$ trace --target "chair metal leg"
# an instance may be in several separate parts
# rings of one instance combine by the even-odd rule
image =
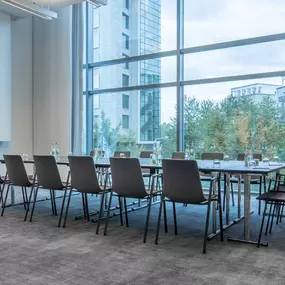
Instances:
[[[225,240],[224,239],[223,228],[223,221],[222,212],[221,197],[221,189],[219,189],[218,192],[218,200],[219,216],[220,231],[221,241]]]
[[[234,196],[234,192],[233,185],[231,185],[231,190],[232,202],[232,206],[235,206]]]
[[[148,210],[146,219],[146,223],[144,233],[143,243],[146,243],[148,231],[149,223],[151,209],[152,203],[152,195],[150,195],[148,201]]]
[[[281,205],[279,202],[277,205],[277,215],[276,220],[276,224],[277,226],[280,218],[281,209]]]
[[[281,212],[280,219],[280,223],[282,223],[282,219],[284,208],[284,203],[282,203],[281,209],[282,207]]]
[[[175,203],[176,202],[172,202],[173,206],[173,211],[174,225],[175,235],[177,235],[178,234],[177,225],[176,209]]]
[[[27,189],[28,188],[24,187],[24,191],[26,203],[26,207],[29,211],[28,198]]]
[[[270,235],[272,232],[272,230],[274,217],[276,210],[276,203],[274,203],[273,211],[272,215],[270,228],[269,231]]]
[[[56,197],[55,199],[56,194],[55,190],[52,190],[53,199],[54,207],[55,216],[57,216],[57,210],[56,201]]]
[[[206,254],[207,239],[208,235],[209,222],[210,218],[211,202],[211,197],[209,197],[209,200],[207,210],[206,222],[205,229],[204,239],[203,248],[203,253]]]
[[[97,222],[96,235],[99,233],[100,223],[103,215],[104,209],[103,210],[104,206],[105,196],[105,191],[104,191],[101,197],[100,210],[99,214],[99,218]]]
[[[32,222],[32,220],[34,212],[36,202],[38,193],[39,186],[38,185],[35,191],[34,198],[34,200],[33,205],[30,217],[30,220],[28,221]]]
[[[88,204],[88,196],[87,195],[89,194],[85,193],[84,192],[85,203],[86,209],[87,221],[90,221],[89,209]]]
[[[208,232],[210,216],[211,207],[212,199],[211,201],[212,197],[212,181],[211,183],[209,193],[208,205],[207,210],[206,221],[204,237],[203,250],[203,254],[206,254],[207,240],[208,236]]]
[[[124,199],[124,207],[125,215],[126,227],[129,227],[128,217],[127,204],[127,200],[125,196]]]
[[[257,246],[259,248],[261,240],[263,227],[264,226],[264,222],[267,208],[267,203],[268,205],[267,200],[265,203],[263,216],[260,229],[258,241]]]
[[[86,208],[84,194],[85,193],[81,193],[82,199],[82,203],[84,215],[84,218],[86,221],[87,217]]]
[[[60,215],[58,223],[58,227],[62,226],[61,225],[61,222],[64,208],[66,197],[67,191],[67,187],[64,192],[63,201],[62,199],[62,204],[61,208]]]
[[[265,232],[265,236],[267,236],[269,227],[270,220],[271,214],[272,213],[273,203],[271,203],[270,206],[268,217],[266,228]]]
[[[107,210],[108,206],[108,193],[107,193],[103,196],[105,196],[104,200],[105,206],[105,210]]]
[[[27,209],[25,214],[24,221],[28,220],[27,219],[28,213],[30,209],[30,207],[33,191],[34,193],[34,186],[33,186],[30,191],[29,199],[28,202]]]
[[[67,203],[65,215],[64,219],[63,228],[65,228],[68,214],[70,203],[71,198],[72,194],[72,189],[70,189],[70,190]]]
[[[166,204],[165,199],[163,202],[164,215],[164,219],[165,233],[169,232],[168,231],[167,217]]]
[[[6,205],[8,194],[11,187],[11,185],[9,182],[6,194],[3,202],[1,216],[3,216]]]
[[[108,208],[107,213],[107,215],[105,223],[104,235],[108,234],[107,233],[107,230],[109,219],[110,210],[112,201],[113,191],[111,191],[110,195]]]
[[[52,215],[55,215],[54,207],[54,203],[53,198],[52,191],[50,188],[50,199],[52,210]]]
[[[24,208],[26,211],[26,202],[24,190],[24,187],[22,187],[22,192],[23,202]]]
[[[224,191],[223,195],[224,193],[223,198],[223,211],[225,211],[226,203],[226,193],[227,189],[226,184],[226,175],[224,175]]]
[[[162,209],[164,201],[164,197],[162,196],[161,195],[161,200],[160,205],[158,218],[156,232],[155,244],[158,244],[159,233],[160,229],[161,219]]]
[[[119,204],[120,218],[120,222],[122,227],[123,226],[123,222],[122,207],[122,203],[121,198],[122,197],[118,196]]]

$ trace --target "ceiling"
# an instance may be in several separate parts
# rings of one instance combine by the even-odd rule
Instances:
[[[50,7],[50,9],[55,11],[59,8],[65,7],[70,5],[75,4],[82,2],[82,0],[35,0],[34,2],[39,5],[43,5],[44,8]],[[4,3],[0,1],[0,12],[7,14],[11,16],[12,20],[15,20],[26,17],[31,16],[31,14],[11,6]]]
[[[0,12],[4,13],[5,14],[10,15],[12,20],[16,20],[17,19],[26,17],[32,15],[28,13],[16,8],[1,2],[0,0]]]

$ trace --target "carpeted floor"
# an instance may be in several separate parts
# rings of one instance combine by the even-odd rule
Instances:
[[[256,284],[260,285],[264,284],[285,285],[285,223],[274,226],[273,233],[268,239],[270,247],[257,249],[254,245],[225,242],[221,243],[218,236],[208,243],[208,254],[202,255],[202,249],[204,223],[206,207],[181,206],[177,207],[179,231],[179,235],[175,236],[173,232],[173,223],[171,207],[168,208],[169,233],[165,234],[162,228],[159,245],[154,245],[154,238],[157,219],[158,205],[153,207],[147,244],[142,244],[142,238],[146,209],[129,213],[130,228],[120,226],[118,216],[110,219],[108,236],[102,236],[103,226],[99,235],[95,235],[95,224],[82,220],[74,220],[74,216],[80,213],[81,201],[78,196],[74,196],[66,229],[57,227],[57,217],[51,216],[50,201],[37,203],[33,223],[23,222],[24,211],[22,206],[7,208],[4,217],[0,217],[0,285],[9,284],[31,284],[40,285],[44,284],[55,285],[61,284],[78,285],[128,284],[132,285],[153,284],[157,285],[196,284]],[[225,232],[225,237],[232,236],[242,236],[243,221]],[[255,213],[252,217],[252,236],[256,238],[260,223],[260,217]],[[89,198],[90,210],[98,208],[97,198],[94,196]],[[236,208],[232,207],[232,217],[236,216]],[[253,208],[257,208],[254,197],[252,200]],[[58,207],[62,199],[57,199]]]

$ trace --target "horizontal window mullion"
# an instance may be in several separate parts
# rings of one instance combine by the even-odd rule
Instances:
[[[216,83],[245,80],[255,79],[268,78],[276,77],[285,76],[285,70],[283,71],[278,71],[263,73],[254,73],[241,75],[237,75],[221,77],[198,79],[183,81],[181,83],[182,86],[193,85],[207,84]]]
[[[169,82],[167,83],[160,83],[154,84],[142,85],[123,87],[116,88],[100,89],[92,90],[87,93],[90,95],[106,93],[110,93],[123,92],[139,90],[148,89],[153,89],[162,88],[173,87],[177,85],[177,82]]]
[[[249,38],[238,40],[231,41],[212,44],[187,48],[181,49],[181,53],[184,54],[203,52],[222,49],[231,48],[242,46],[257,44],[282,40],[285,40],[285,33],[278,33],[280,34],[275,34],[257,37]]]
[[[96,63],[91,63],[87,66],[90,68],[106,66],[117,65],[123,63],[131,62],[142,61],[150,59],[160,58],[164,57],[175,56],[176,54],[176,50],[172,50],[172,51],[159,52],[155,53],[129,57],[127,58],[124,57],[117,59],[103,61]]]

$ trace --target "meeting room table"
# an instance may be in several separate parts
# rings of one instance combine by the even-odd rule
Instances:
[[[260,162],[259,166],[245,166],[243,161],[220,161],[219,166],[212,160],[197,160],[198,167],[200,172],[210,175],[217,174],[220,178],[222,174],[226,176],[226,212],[225,223],[223,226],[224,230],[240,221],[240,220],[244,219],[244,229],[243,238],[228,238],[229,241],[236,241],[246,243],[257,244],[257,242],[251,239],[251,215],[253,212],[251,208],[251,185],[250,180],[252,175],[266,176],[273,173],[278,173],[281,169],[285,168],[285,163],[281,162],[267,163]],[[239,181],[238,186],[238,206],[237,217],[231,220],[230,217],[230,179],[232,175],[237,176]],[[139,160],[142,169],[149,169],[153,173],[162,171],[162,164],[154,164],[150,158],[140,158]],[[99,168],[110,168],[110,163],[109,158],[100,158],[98,159],[94,159],[95,166]],[[211,239],[219,233],[219,230],[216,230],[216,208],[214,204],[213,209],[212,232],[207,239]],[[241,216],[241,183],[243,177],[244,191],[244,214]],[[56,160],[58,165],[64,165],[68,166],[68,157],[60,157]],[[33,159],[26,159],[24,163],[33,163]],[[0,163],[5,163],[2,157],[0,159]],[[262,243],[262,245],[267,246],[267,243]],[[216,191],[216,187],[214,187],[214,191]]]

